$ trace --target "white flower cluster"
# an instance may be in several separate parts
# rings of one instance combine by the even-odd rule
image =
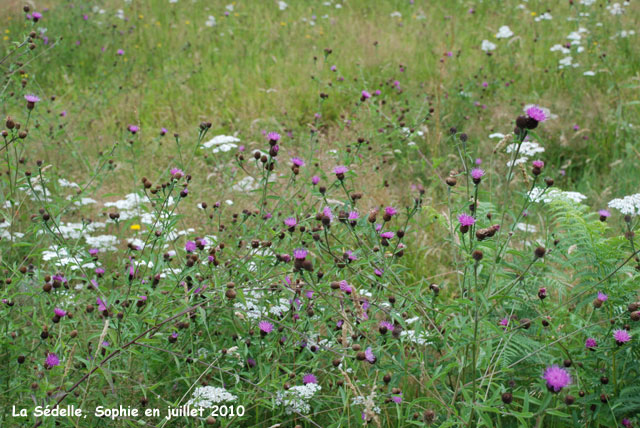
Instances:
[[[428,335],[424,332],[418,333],[414,330],[404,330],[400,332],[401,339],[402,338],[409,340],[409,341],[418,345],[428,345],[433,343],[428,340]]]
[[[321,390],[320,386],[314,383],[310,383],[302,386],[294,386],[284,391],[279,391],[276,396],[276,405],[285,405],[285,410],[287,414],[295,413],[306,414],[311,410],[309,402],[313,397],[315,393]]]
[[[483,40],[481,44],[481,50],[487,52],[495,50],[497,46],[493,43],[487,40]]]
[[[371,396],[365,397],[361,396],[357,396],[352,399],[352,405],[361,405],[366,407],[364,408],[369,407],[374,413],[378,414],[382,413],[380,407],[374,404],[373,400],[375,395],[373,393]]]
[[[530,196],[532,202],[538,203],[540,202],[549,203],[560,200],[571,202],[580,203],[588,197],[578,192],[565,191],[555,188],[545,190],[541,188],[537,187],[532,189]]]
[[[536,142],[526,141],[521,143],[521,145],[518,154],[519,157],[513,161],[508,161],[506,166],[511,167],[513,162],[514,166],[520,164],[527,162],[529,158],[534,156],[539,153],[542,153],[546,150]],[[506,153],[514,153],[517,151],[518,143],[513,143],[506,147]]]
[[[268,313],[276,316],[280,316],[289,311],[290,307],[289,300],[285,298],[281,298],[278,300],[278,304],[273,305],[267,302],[262,302],[264,293],[258,292],[249,293],[245,298],[246,303],[238,302],[234,304],[235,311],[245,314],[250,319],[256,320],[261,318]]]
[[[209,408],[213,407],[217,403],[233,401],[237,400],[237,396],[230,394],[225,388],[209,386],[203,386],[195,389],[190,400],[187,403],[188,406],[196,407]]]
[[[213,148],[212,151],[215,154],[221,152],[227,152],[233,149],[238,147],[236,143],[240,142],[240,139],[232,136],[219,135],[204,143],[201,147],[205,149]]]
[[[508,26],[505,25],[500,27],[498,33],[494,34],[496,38],[508,38],[514,35],[514,34]]]
[[[612,200],[608,203],[608,207],[615,209],[626,215],[640,215],[640,193],[631,195],[621,198],[617,198]]]

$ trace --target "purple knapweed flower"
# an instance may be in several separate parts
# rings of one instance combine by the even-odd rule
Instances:
[[[277,142],[279,141],[281,137],[279,133],[275,132],[269,132],[267,135],[267,139],[272,142]]]
[[[54,353],[48,353],[45,360],[45,366],[48,370],[56,366],[60,365],[60,360],[58,356]]]
[[[293,217],[289,217],[284,220],[284,223],[286,226],[291,228],[296,226],[297,224],[297,220]]]
[[[386,239],[392,239],[395,235],[395,233],[390,231],[386,231],[388,232],[383,232],[380,234],[381,238]]]
[[[371,94],[368,91],[364,90],[361,93],[361,100],[363,101],[369,98],[371,98]]]
[[[125,52],[123,49],[118,49],[116,53],[117,53],[118,56],[123,56]]]
[[[97,256],[99,252],[99,249],[95,248],[92,248],[88,250],[89,254],[93,257]]]
[[[530,107],[526,110],[526,114],[531,118],[537,121],[538,122],[544,122],[547,118],[547,117],[544,111],[539,107],[534,105]]]
[[[184,176],[184,172],[180,169],[176,168],[172,168],[170,171],[171,177],[177,180],[178,180]]]
[[[303,383],[304,385],[311,384],[318,384],[316,376],[310,373],[307,374],[303,376]]]
[[[463,213],[458,216],[458,220],[461,226],[470,226],[474,224],[475,224],[476,219],[471,216],[467,214]]]
[[[391,399],[394,403],[399,404],[402,402],[402,393],[401,393],[397,395],[393,395],[392,394]]]
[[[485,174],[484,170],[483,170],[479,168],[473,168],[470,174],[474,182],[480,181],[481,179]]]
[[[340,289],[344,292],[348,294],[350,294],[352,291],[352,287],[348,284],[346,280],[343,280],[339,282]]]
[[[185,250],[190,253],[196,251],[197,247],[196,243],[193,241],[187,241],[185,245]]]
[[[389,206],[385,208],[385,215],[391,217],[397,214],[398,212],[394,207],[390,206]]]
[[[305,161],[300,158],[296,157],[292,157],[291,160],[291,161],[294,166],[301,167],[305,165]]]
[[[133,125],[129,125],[127,129],[129,129],[127,130],[133,134],[136,134],[140,130],[139,126]]]
[[[298,248],[293,251],[294,258],[298,260],[304,260],[308,254],[307,250],[303,248]]]
[[[554,392],[558,392],[565,387],[571,383],[571,377],[567,371],[557,366],[558,365],[553,365],[545,370],[542,377],[546,380],[546,382],[548,389]]]
[[[604,293],[599,291],[597,295],[597,300],[604,302],[608,300],[608,296]]]
[[[31,15],[31,19],[32,18],[34,22],[37,22],[42,19],[43,15],[41,13],[37,12],[34,11]]]
[[[384,327],[388,330],[387,331],[393,332],[395,328],[393,324],[387,321],[381,321],[379,324],[380,327]]]
[[[40,98],[37,96],[32,94],[28,94],[24,96],[25,100],[30,103],[34,103],[34,104],[40,101]]]
[[[61,318],[67,315],[67,312],[64,310],[56,307],[54,310],[54,314],[59,317]]]
[[[542,169],[544,166],[544,162],[541,160],[535,160],[532,162],[532,166],[535,168]]]
[[[631,336],[630,335],[627,331],[623,329],[619,329],[619,330],[614,331],[613,336],[619,346],[631,340]]]
[[[368,362],[372,364],[376,362],[376,358],[375,355],[374,355],[371,347],[368,347],[365,351],[365,357]]]
[[[97,298],[98,310],[101,312],[107,310],[107,303],[101,299],[99,298]]]
[[[261,333],[266,334],[270,333],[272,332],[274,328],[273,324],[267,321],[260,321],[258,325],[261,332]]]
[[[313,176],[312,179],[312,183],[313,185],[317,185],[319,183],[320,179],[321,178],[317,176]]]
[[[590,349],[597,347],[597,343],[595,339],[593,338],[587,338],[585,342],[585,348]]]

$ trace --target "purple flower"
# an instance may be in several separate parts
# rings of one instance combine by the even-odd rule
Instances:
[[[365,357],[368,362],[372,364],[376,362],[376,358],[372,351],[372,349],[373,348],[369,347],[365,350]]]
[[[129,125],[127,129],[133,134],[135,134],[141,129],[138,126],[134,125]]]
[[[352,292],[352,288],[351,287],[347,282],[346,280],[343,280],[339,282],[340,289],[344,292],[348,294],[349,294]]]
[[[56,366],[60,365],[60,360],[58,356],[54,353],[48,353],[45,360],[45,367],[49,369],[50,369]]]
[[[93,248],[92,248],[88,250],[89,254],[94,257],[99,253],[99,249]]]
[[[303,383],[304,385],[311,384],[318,384],[316,376],[310,373],[307,374],[303,376]]]
[[[547,118],[547,117],[544,111],[539,107],[534,105],[526,110],[527,115],[538,122],[544,122]]]
[[[618,345],[628,342],[632,339],[630,335],[627,331],[623,329],[619,329],[619,330],[614,331],[613,336],[616,341]]]
[[[291,160],[294,166],[301,167],[305,165],[305,162],[300,158],[296,157],[292,157]]]
[[[196,251],[197,247],[196,243],[193,241],[187,241],[185,245],[185,250],[190,253]]]
[[[590,349],[597,347],[597,343],[595,339],[593,338],[587,338],[585,342],[585,348]]]
[[[458,220],[461,226],[470,226],[474,224],[475,224],[476,219],[471,216],[467,214],[463,213],[458,216]]]
[[[379,277],[381,277],[383,274],[384,272],[385,271],[380,269],[376,268],[374,270],[374,274]]]
[[[387,321],[381,321],[379,325],[381,327],[385,327],[388,331],[393,332],[395,328],[393,324]]]
[[[604,302],[608,300],[608,296],[602,292],[599,291],[597,295],[597,300]]]
[[[385,208],[385,214],[390,217],[396,214],[397,214],[398,211],[393,207],[391,206],[389,206]]]
[[[602,209],[598,211],[599,217],[600,215],[600,220],[603,221],[607,219],[607,218],[611,216],[611,214],[608,210],[604,209]]]
[[[59,308],[55,308],[54,310],[54,314],[59,317],[61,318],[67,315],[67,312],[62,309]]]
[[[258,325],[261,332],[261,333],[266,334],[267,334],[273,331],[274,327],[273,324],[267,321],[260,321]]]
[[[540,160],[536,160],[532,162],[532,166],[535,168],[542,169],[544,166],[544,162]]]
[[[346,256],[349,261],[353,261],[357,260],[357,256],[353,254],[353,251],[349,250],[348,250],[344,252]]]
[[[317,185],[319,183],[320,179],[318,176],[313,176],[312,179],[312,183],[313,185]]]
[[[353,221],[357,220],[359,217],[359,213],[356,211],[350,211],[348,214],[348,220]]]
[[[395,233],[390,231],[386,232],[383,232],[380,234],[381,238],[386,239],[392,239],[395,235]]]
[[[330,68],[330,69],[332,72],[336,72],[337,68],[335,65],[332,65]]]
[[[335,167],[334,167],[333,171],[336,175],[340,175],[340,174],[344,175],[345,173],[349,171],[349,169],[345,166],[337,166]]]
[[[297,224],[297,222],[295,218],[293,217],[289,217],[284,220],[284,223],[286,226],[291,228],[296,226]]]
[[[176,168],[172,168],[170,171],[172,178],[179,180],[180,178],[184,176],[184,172],[180,169]]]
[[[117,55],[119,56],[123,56],[125,52],[124,51],[123,49],[118,49],[117,51]]]
[[[269,132],[267,135],[267,139],[272,142],[277,142],[279,141],[281,137],[279,133],[275,132]]]
[[[546,380],[547,386],[551,391],[557,392],[571,383],[571,377],[567,371],[561,368],[556,365],[553,365],[545,370],[542,377]]]
[[[623,418],[621,422],[624,427],[627,428],[632,428],[632,424],[630,420],[626,418]]]
[[[364,90],[361,93],[361,98],[363,101],[369,98],[371,98],[371,94],[368,91]]]
[[[393,395],[392,394],[391,399],[394,403],[399,404],[402,402],[402,393],[401,393],[397,395]]]
[[[507,318],[502,318],[499,322],[498,324],[505,327],[508,326],[509,322],[509,319]]]
[[[41,13],[37,12],[33,12],[31,16],[34,22],[38,22],[44,16]]]
[[[107,303],[101,299],[99,298],[97,298],[98,310],[101,312],[107,310]]]
[[[484,170],[483,170],[479,168],[474,168],[471,172],[471,174],[470,174],[474,182],[479,182],[481,179],[485,174]]]
[[[300,260],[304,260],[306,257],[308,253],[306,249],[302,248],[298,248],[293,251],[294,258]]]
[[[32,94],[28,94],[24,96],[25,100],[30,103],[36,103],[40,101],[40,98],[37,96]]]

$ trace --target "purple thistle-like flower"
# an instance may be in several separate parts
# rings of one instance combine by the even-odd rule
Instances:
[[[381,327],[385,327],[388,331],[393,332],[395,328],[393,324],[387,321],[381,321],[379,325]]]
[[[313,185],[317,185],[319,183],[320,179],[321,178],[317,176],[313,176],[312,179],[312,183]]]
[[[141,129],[138,126],[134,125],[129,125],[127,129],[129,129],[127,130],[133,134],[136,134]]]
[[[394,403],[399,404],[402,402],[402,393],[401,393],[397,395],[393,395],[392,394],[391,399]]]
[[[174,178],[179,180],[180,178],[184,176],[184,172],[180,169],[176,168],[172,168],[170,171],[171,176]]]
[[[498,324],[505,327],[508,326],[509,322],[509,319],[507,318],[502,318],[499,322]]]
[[[297,224],[297,220],[293,217],[289,217],[284,220],[284,224],[288,227],[295,227]]]
[[[185,245],[185,250],[190,253],[196,251],[197,247],[196,243],[193,241],[187,241]]]
[[[388,232],[383,232],[380,234],[381,238],[386,239],[392,239],[395,235],[395,233],[390,231],[386,231]]]
[[[379,277],[381,277],[383,274],[384,272],[385,271],[380,269],[376,268],[374,270],[374,274]]]
[[[32,94],[28,94],[24,96],[24,97],[26,101],[32,103],[36,103],[40,101],[40,98],[37,96]]]
[[[46,356],[45,363],[45,367],[49,369],[54,367],[60,365],[60,360],[58,356],[54,353],[50,353]]]
[[[598,211],[598,215],[599,214],[601,218],[605,218],[605,219],[611,216],[611,212],[605,209],[602,209]]]
[[[329,218],[330,222],[334,221],[333,220],[333,214],[330,207],[326,206],[323,210],[323,216],[325,216]]]
[[[165,127],[161,127],[160,135],[163,136],[167,134],[168,132],[168,131]]]
[[[267,139],[271,141],[276,142],[280,140],[281,138],[280,134],[276,132],[269,132],[267,135]]]
[[[261,332],[267,334],[272,332],[274,328],[273,324],[267,321],[260,321],[258,325]]]
[[[527,115],[538,122],[544,122],[547,118],[546,114],[545,113],[540,107],[536,106],[532,106],[526,110]]]
[[[619,345],[630,341],[631,340],[631,336],[630,335],[627,331],[623,329],[619,329],[619,330],[614,331],[613,336],[616,341]]]
[[[95,248],[92,248],[88,250],[89,254],[94,257],[99,253],[99,249]]]
[[[393,215],[397,214],[398,211],[393,207],[391,206],[389,206],[385,208],[385,214],[389,216],[393,216]]]
[[[349,250],[347,250],[346,252],[345,250],[345,255],[346,255],[349,261],[353,261],[357,260],[357,257],[354,253],[353,255],[353,251]]]
[[[368,362],[372,364],[375,363],[377,358],[374,355],[371,347],[368,347],[365,351],[365,357]]]
[[[537,168],[542,169],[544,166],[544,162],[541,160],[536,160],[532,162],[532,166],[535,168]]]
[[[298,248],[293,251],[294,258],[300,260],[304,260],[308,254],[308,252],[306,249],[302,248]]]
[[[480,180],[485,174],[484,170],[483,170],[479,168],[474,168],[471,172],[471,174],[470,174],[473,180]]]
[[[630,420],[626,418],[623,418],[621,422],[622,425],[626,428],[632,428],[632,424]]]
[[[336,175],[340,174],[344,174],[350,170],[345,166],[341,166],[343,165],[334,167],[333,171]]]
[[[123,56],[125,52],[123,49],[118,49],[117,51],[117,55],[119,56]]]
[[[359,213],[356,211],[352,211],[348,213],[348,220],[353,221],[357,220],[359,217]]]
[[[41,13],[37,12],[33,12],[31,16],[34,21],[35,22],[39,21],[43,16]]]
[[[348,284],[346,280],[343,280],[339,282],[340,289],[344,292],[348,294],[350,294],[352,291],[352,287]]]
[[[316,376],[310,373],[309,373],[303,376],[303,383],[304,385],[311,384],[318,384]]]
[[[55,308],[54,310],[54,314],[59,317],[61,318],[67,315],[67,312],[62,309],[59,308]]]
[[[599,291],[597,295],[597,300],[604,302],[608,300],[608,296],[604,293]]]
[[[361,98],[364,100],[371,98],[371,94],[368,91],[364,90],[361,93]]]
[[[587,338],[585,342],[585,348],[590,349],[597,347],[597,343],[595,339],[593,338]]]
[[[556,365],[553,365],[545,370],[542,377],[546,380],[547,386],[551,391],[557,392],[571,383],[571,377],[569,373],[565,370],[561,368]]]
[[[98,310],[101,312],[107,310],[107,303],[101,299],[99,298],[97,298]]]
[[[476,219],[471,216],[467,214],[463,213],[458,216],[458,220],[461,226],[470,226],[474,224],[475,224]]]
[[[296,157],[292,157],[291,160],[294,166],[301,167],[305,165],[304,159],[303,161],[301,158]]]

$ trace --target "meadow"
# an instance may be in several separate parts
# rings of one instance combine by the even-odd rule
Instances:
[[[0,163],[0,427],[413,427],[631,427],[640,425],[640,250],[635,234],[640,227],[640,90],[639,2],[594,0],[342,0],[162,0],[10,1],[0,3]]]

